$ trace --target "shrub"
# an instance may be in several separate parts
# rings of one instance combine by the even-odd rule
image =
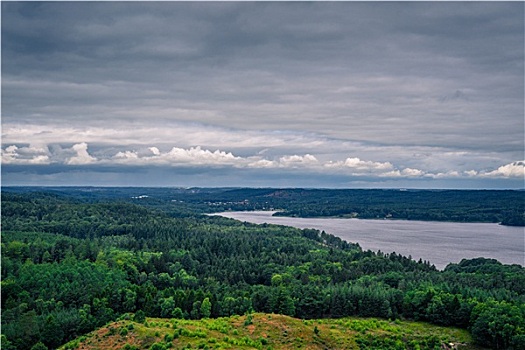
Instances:
[[[253,315],[251,314],[247,314],[246,319],[244,322],[244,326],[247,326],[253,324]]]
[[[136,312],[133,318],[134,321],[138,323],[144,323],[146,319],[145,317],[145,313],[141,310],[140,310]]]
[[[165,350],[166,348],[164,344],[160,343],[154,343],[150,348],[150,350]]]

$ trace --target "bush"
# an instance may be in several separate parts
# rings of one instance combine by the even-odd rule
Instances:
[[[165,350],[166,348],[164,344],[160,343],[154,343],[150,348],[150,350]]]
[[[244,322],[244,326],[247,326],[253,324],[253,315],[251,314],[247,314],[246,319]]]
[[[144,323],[146,319],[145,317],[145,313],[141,310],[140,310],[136,312],[133,318],[134,321],[138,323]]]

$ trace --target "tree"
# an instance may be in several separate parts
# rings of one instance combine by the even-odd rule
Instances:
[[[506,302],[499,302],[491,301],[486,303],[481,303],[475,307],[472,313],[475,320],[472,326],[472,333],[473,337],[478,344],[488,345],[497,349],[505,349],[509,348],[514,344],[519,344],[523,342],[523,336],[525,332],[525,305],[516,306]]]
[[[5,350],[16,350],[16,348],[7,338],[3,333],[1,336],[0,334],[0,344],[2,349]]]
[[[202,302],[200,309],[201,316],[204,318],[209,318],[211,314],[211,311],[212,305],[208,297],[206,297]]]
[[[30,310],[21,316],[18,324],[21,334],[20,341],[20,345],[26,345],[35,343],[39,336],[38,331],[37,316],[35,310]],[[24,346],[20,348],[26,348]]]
[[[41,337],[51,348],[58,348],[62,343],[64,337],[64,333],[61,326],[53,315],[49,315],[46,319],[42,332]]]
[[[194,319],[200,319],[201,317],[201,312],[200,314],[201,306],[202,302],[198,300],[193,303],[191,313],[191,318]]]
[[[123,300],[122,304],[124,312],[134,312],[136,309],[137,293],[134,291],[127,288],[123,290]]]
[[[271,297],[270,303],[272,307],[273,312],[290,316],[295,316],[295,304],[293,299],[290,294],[290,291],[286,288],[281,286],[275,290]]]
[[[181,308],[180,307],[176,307],[173,311],[173,315],[172,313],[173,318],[182,319],[184,318],[184,314]]]
[[[135,314],[133,318],[134,321],[138,323],[144,323],[146,319],[145,314],[142,310],[138,310]]]
[[[164,298],[161,305],[161,317],[168,318],[172,317],[174,312],[175,306],[175,302],[173,297],[168,297],[170,298]]]
[[[31,347],[31,350],[48,350],[48,347],[41,342],[39,342],[37,343]]]

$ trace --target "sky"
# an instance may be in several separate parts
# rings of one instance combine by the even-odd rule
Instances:
[[[1,2],[2,185],[103,186],[393,188],[524,188],[524,2]]]

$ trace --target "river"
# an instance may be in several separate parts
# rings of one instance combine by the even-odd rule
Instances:
[[[470,259],[479,257],[494,258],[505,264],[514,264],[525,265],[525,232],[523,227],[512,227],[488,223],[464,223],[398,220],[372,220],[360,219],[272,217],[271,211],[253,211],[251,212],[231,212],[215,213],[218,215],[257,224],[264,223],[284,225],[300,228],[314,228],[339,237],[349,242],[358,243],[364,250],[381,251],[385,253],[395,252],[406,256],[410,256],[416,260],[420,259],[428,261],[439,269],[443,269],[448,263],[457,263],[464,258]]]

